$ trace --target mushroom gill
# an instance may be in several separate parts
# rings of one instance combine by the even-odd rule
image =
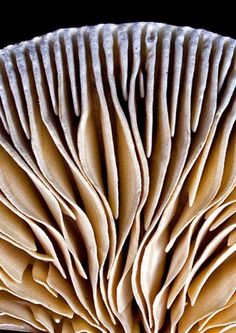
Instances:
[[[236,332],[236,58],[235,40],[205,31],[153,23],[136,23],[118,25],[108,24],[89,27],[64,29],[0,50],[0,329],[15,329],[27,332],[73,333],[82,332],[141,333]]]

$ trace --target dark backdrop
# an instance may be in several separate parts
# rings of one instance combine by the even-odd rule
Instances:
[[[4,0],[1,4],[0,21],[0,48],[12,44],[35,37],[60,28],[71,27],[77,27],[85,25],[92,25],[100,23],[121,23],[139,21],[151,21],[160,22],[183,26],[187,25],[196,28],[201,28],[234,38],[236,38],[236,21],[235,10],[228,5],[226,1],[219,1],[219,5],[216,5],[217,1],[211,7],[206,8],[207,0],[203,2],[189,0],[187,4],[182,4],[177,0],[173,3],[167,0],[157,1],[154,3],[144,0],[137,0],[137,2],[132,4],[127,0],[125,4],[121,4],[119,0],[111,0],[108,4],[104,5],[99,1],[96,2],[96,6],[89,0],[77,1],[72,3],[67,0],[57,0],[56,4],[50,0],[46,3],[41,1],[36,1],[32,0],[28,3],[23,3],[24,0],[16,2],[8,0]]]
[[[153,3],[139,0],[133,4],[128,0],[123,4],[118,0],[112,0],[106,6],[98,1],[85,0],[81,1],[71,2],[67,0],[58,0],[56,5],[49,0],[46,4],[41,1],[35,2],[33,0],[27,5],[20,1],[15,4],[14,1],[4,0],[4,4],[5,8],[1,8],[0,27],[0,48],[12,44],[38,36],[57,29],[65,27],[76,27],[84,25],[93,25],[99,23],[122,23],[136,21],[153,21],[166,23],[183,26],[188,25],[195,28],[203,28],[224,35],[236,38],[236,20],[234,16],[235,11],[224,0],[217,5],[206,7],[207,0],[202,3],[190,0],[186,5],[182,4],[177,0],[173,2],[164,0]]]

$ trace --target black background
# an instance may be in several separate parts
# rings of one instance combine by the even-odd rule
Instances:
[[[185,4],[181,4],[178,0],[173,3],[169,1],[164,0],[151,3],[145,0],[141,2],[140,0],[135,3],[128,1],[122,3],[118,0],[104,4],[98,1],[96,3],[89,0],[77,1],[72,3],[67,0],[58,0],[56,4],[48,0],[46,3],[41,1],[35,2],[23,3],[20,1],[16,3],[4,0],[4,7],[1,7],[0,24],[0,48],[12,44],[35,37],[60,28],[73,27],[77,27],[85,25],[94,25],[100,23],[119,23],[143,21],[149,21],[160,22],[182,26],[190,26],[194,28],[202,28],[222,35],[229,36],[236,39],[236,17],[234,8],[224,1],[218,2],[211,4],[206,1],[202,3],[190,0]]]
[[[0,29],[0,48],[12,44],[35,37],[60,28],[71,27],[76,27],[86,25],[92,25],[100,23],[121,23],[139,21],[153,21],[166,23],[183,26],[187,25],[196,28],[203,28],[226,36],[230,36],[236,39],[236,19],[234,16],[235,10],[224,1],[218,3],[216,0],[214,5],[206,7],[207,1],[202,3],[191,1],[183,5],[179,1],[171,2],[164,0],[151,3],[145,0],[132,3],[127,0],[126,3],[122,3],[118,0],[104,4],[98,1],[94,2],[87,0],[72,2],[65,0],[59,0],[56,4],[49,0],[46,3],[41,1],[37,2],[23,3],[21,1],[17,4],[4,2],[5,9],[1,10]]]

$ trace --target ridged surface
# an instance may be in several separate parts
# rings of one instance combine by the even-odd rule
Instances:
[[[0,327],[52,332],[125,332],[129,333],[148,332],[236,332],[236,221],[236,133],[235,129],[236,111],[236,64],[235,41],[209,32],[154,23],[119,24],[61,30],[3,49],[0,54]]]

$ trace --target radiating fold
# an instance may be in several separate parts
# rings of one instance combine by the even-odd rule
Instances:
[[[138,22],[127,24],[101,24],[91,27],[62,29],[0,50],[0,330],[13,329],[28,332],[72,333],[79,332],[127,333],[158,332],[184,333],[193,332],[235,332],[236,326],[236,221],[236,61],[235,40],[205,31],[150,22]]]

